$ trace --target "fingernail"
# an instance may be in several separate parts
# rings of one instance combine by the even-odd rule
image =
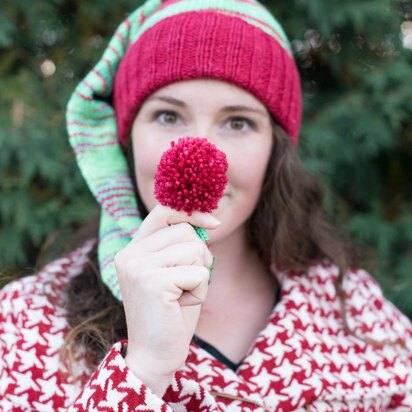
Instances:
[[[215,226],[217,226],[221,224],[221,221],[216,218],[212,215],[208,215],[208,219],[210,223],[211,224]]]

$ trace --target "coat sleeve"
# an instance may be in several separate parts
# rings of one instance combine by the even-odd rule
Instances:
[[[24,410],[28,405],[24,399],[24,397],[14,397],[13,392],[13,388],[10,387],[15,385],[14,384],[11,378],[12,373],[16,357],[17,343],[19,339],[18,320],[13,314],[11,308],[11,302],[8,298],[6,291],[2,290],[0,293],[0,410],[8,411],[12,411],[14,402]]]
[[[122,354],[126,341],[120,341],[113,345],[111,349],[84,387],[71,407],[68,412],[99,411],[136,411],[140,410],[151,411],[171,412],[175,410],[200,411],[210,411],[217,412],[221,410],[215,401],[213,396],[206,391],[194,380],[184,378],[180,371],[176,372],[172,381],[163,398],[157,396],[129,369]]]
[[[405,386],[405,390],[404,393],[398,394],[393,396],[390,404],[387,410],[390,412],[403,412],[412,411],[412,325],[409,319],[400,312],[391,304],[391,307],[394,312],[394,315],[398,318],[401,325],[405,328],[405,332],[404,337],[408,353],[406,357],[407,366],[406,366],[409,372],[408,382]]]
[[[119,411],[125,410],[132,411],[142,409],[148,411],[153,411],[172,412],[173,410],[169,405],[157,396],[141,381],[132,372],[127,366],[122,355],[122,342],[119,342],[114,345],[86,384],[69,410],[71,412],[110,410]]]
[[[65,412],[82,411],[151,411],[171,412],[177,409],[191,411],[221,411],[213,396],[194,380],[184,377],[178,370],[162,399],[157,396],[141,381],[133,373],[128,367],[122,354],[126,341],[116,342],[93,374],[88,373],[82,381],[86,384],[76,384],[63,372],[57,356],[63,342],[64,317],[53,315],[55,308],[40,295],[33,294],[34,277],[10,283],[0,291],[0,411],[21,412],[31,412],[36,410]]]
[[[0,291],[0,410],[14,412],[29,412],[37,410],[47,411],[51,410],[61,411],[66,410],[67,399],[73,399],[73,387],[65,382],[56,354],[53,343],[60,342],[63,331],[52,333],[51,328],[59,329],[60,325],[53,321],[58,318],[54,316],[52,307],[44,304],[45,299],[32,293],[36,277],[30,276],[25,278],[11,282]],[[30,308],[31,303],[36,308]]]
[[[355,302],[364,302],[361,320],[354,332],[367,337],[371,334],[373,339],[380,341],[398,342],[395,348],[401,360],[402,358],[401,366],[397,371],[396,384],[399,388],[397,392],[392,395],[390,403],[385,410],[393,412],[401,412],[412,411],[412,325],[411,320],[398,309],[393,303],[386,299],[378,282],[367,272],[363,270],[355,272],[358,280],[352,284],[357,286],[353,290],[352,300]],[[356,305],[348,309],[356,311]]]

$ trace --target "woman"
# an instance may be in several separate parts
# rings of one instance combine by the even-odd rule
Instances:
[[[217,1],[148,1],[121,24],[100,61],[75,90],[68,107],[67,118],[70,140],[86,181],[102,208],[98,239],[88,241],[67,256],[45,266],[39,274],[8,284],[1,293],[0,335],[1,351],[0,407],[5,410],[98,410],[209,411],[294,410],[355,411],[412,410],[412,328],[409,320],[384,298],[378,285],[367,272],[352,267],[350,252],[324,214],[318,185],[301,170],[294,149],[298,143],[301,115],[300,81],[287,38],[279,24],[261,4],[251,0]],[[195,212],[190,216],[157,204],[153,194],[154,174],[161,155],[171,142],[182,136],[206,137],[228,156],[228,186],[214,214]],[[201,226],[209,231],[210,249],[201,241],[191,225]],[[215,258],[212,280],[208,277]],[[96,248],[98,256],[96,266],[93,258]]]

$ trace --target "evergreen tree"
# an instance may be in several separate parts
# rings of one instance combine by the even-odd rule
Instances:
[[[308,170],[319,177],[325,190],[325,204],[353,239],[370,247],[375,264],[368,267],[381,283],[385,293],[399,308],[412,317],[412,209],[412,64],[412,52],[402,47],[400,25],[403,20],[412,20],[412,6],[409,0],[342,0],[295,0],[287,2],[263,1],[281,21],[290,37],[302,77],[305,113],[299,150]],[[97,213],[98,209],[81,177],[68,144],[64,120],[65,106],[74,87],[98,59],[118,23],[132,10],[143,2],[96,0],[90,3],[70,0],[39,1],[7,0],[0,5],[0,194],[0,267],[16,272],[28,267],[34,270],[35,260],[40,247],[48,235],[61,226],[74,221],[83,222]]]

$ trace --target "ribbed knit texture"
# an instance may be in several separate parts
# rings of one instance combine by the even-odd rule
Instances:
[[[286,131],[296,146],[300,128],[301,116],[301,93],[299,75],[294,61],[290,53],[289,44],[278,24],[273,24],[274,19],[262,6],[255,2],[217,1],[179,1],[154,13],[147,22],[148,27],[134,44],[130,46],[119,67],[114,88],[114,100],[120,140],[123,145],[127,142],[132,124],[138,109],[149,95],[160,88],[175,81],[198,78],[214,78],[233,83],[253,94],[266,106]],[[164,18],[156,24],[148,25],[160,15]],[[190,5],[196,6],[193,11],[188,11]],[[205,9],[219,5],[219,9]],[[251,16],[247,14],[247,10],[254,12]]]
[[[288,41],[279,24],[267,10],[256,1],[250,0],[149,0],[129,16],[118,28],[98,63],[77,86],[69,102],[66,116],[70,143],[74,150],[79,167],[90,189],[102,208],[100,226],[98,256],[103,281],[117,299],[122,300],[113,260],[115,254],[127,245],[140,226],[141,219],[138,213],[133,187],[119,139],[118,120],[123,132],[129,127],[141,99],[164,82],[154,73],[167,74],[167,82],[188,78],[209,76],[226,80],[245,87],[267,105],[296,141],[300,124],[301,99],[300,84]],[[117,95],[116,113],[110,101],[113,94],[115,78],[121,79],[126,78],[138,85],[135,81],[143,72],[149,85],[145,93],[140,94],[127,83],[124,95]],[[124,64],[127,69],[124,77],[118,75],[119,64],[129,49],[134,50],[131,61]],[[186,77],[180,70],[187,70],[191,61],[193,71]],[[188,55],[184,41],[191,45],[192,55]],[[132,101],[134,110],[123,112]],[[271,55],[279,59],[266,65]],[[177,47],[172,50],[174,39],[178,40]],[[153,54],[154,43],[158,49]],[[248,70],[250,64],[255,72]],[[122,98],[130,99],[123,103]],[[141,55],[135,53],[141,49]]]

